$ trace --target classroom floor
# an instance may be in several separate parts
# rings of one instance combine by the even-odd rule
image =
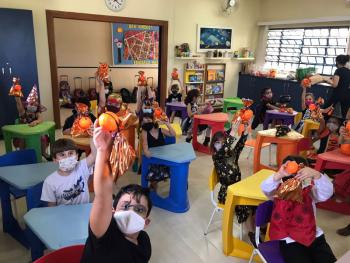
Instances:
[[[189,211],[183,214],[176,214],[155,207],[151,213],[151,224],[147,230],[151,239],[152,245],[152,254],[151,263],[177,263],[232,262],[247,262],[247,261],[231,257],[226,257],[222,251],[221,228],[221,217],[217,214],[206,238],[203,233],[206,227],[213,208],[211,204],[208,186],[208,177],[212,167],[212,163],[211,156],[196,152],[198,158],[190,164],[189,186],[189,198],[191,207]],[[336,234],[336,229],[343,227],[350,223],[349,216],[317,209],[317,223],[324,230],[327,239],[335,254],[338,258],[346,252],[350,247],[350,237],[341,237]],[[0,263],[28,263],[30,260],[30,252],[24,248],[9,236],[3,233],[1,228],[0,233]],[[243,179],[252,174],[252,154],[247,161],[247,156],[249,152],[246,148],[240,158],[240,165]],[[130,183],[140,183],[139,176],[132,172],[127,172],[118,182],[116,186],[116,190],[121,186]],[[17,200],[20,219],[23,225],[23,216],[25,212],[25,199]],[[266,148],[262,158],[267,164],[268,156],[268,151]],[[0,154],[5,153],[3,141],[0,141]],[[61,131],[57,130],[56,135],[58,139],[61,135]],[[2,229],[2,219],[0,216],[0,224]],[[275,150],[274,147],[272,153],[274,154]],[[166,183],[163,187],[167,187]]]

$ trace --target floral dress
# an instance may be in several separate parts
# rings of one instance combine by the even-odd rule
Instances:
[[[245,145],[246,140],[248,135],[242,134],[239,140],[234,147],[233,144],[236,138],[230,135],[227,136],[224,142],[222,147],[219,151],[215,151],[212,157],[216,171],[218,175],[221,186],[219,191],[218,196],[219,203],[224,204],[226,199],[228,185],[229,186],[241,180],[241,174],[240,169],[238,165],[238,160],[241,153]],[[246,221],[248,217],[251,210],[249,206],[236,206],[235,211],[239,223]]]

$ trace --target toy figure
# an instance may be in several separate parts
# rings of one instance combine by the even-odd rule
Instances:
[[[139,71],[138,86],[147,86],[147,80],[145,74],[145,72],[143,71]]]
[[[19,97],[23,97],[22,88],[19,82],[20,80],[20,78],[18,77],[13,77],[13,81],[12,79],[13,84],[10,89],[9,94],[11,96]]]
[[[173,70],[171,74],[171,79],[174,80],[179,80],[178,68],[177,70],[177,68],[173,68]]]

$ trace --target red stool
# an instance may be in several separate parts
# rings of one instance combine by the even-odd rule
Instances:
[[[271,129],[269,130],[259,131],[257,137],[254,150],[254,174],[262,169],[271,169],[276,171],[281,165],[284,158],[290,155],[298,155],[298,149],[299,141],[304,137],[297,132],[293,130],[285,136],[281,137],[275,137],[276,129]],[[272,143],[277,144],[276,161],[277,159],[277,168],[273,168],[260,163],[261,156],[261,151],[264,143]]]
[[[208,114],[194,115],[193,132],[193,142],[192,142],[194,150],[205,153],[210,154],[210,148],[198,143],[197,137],[198,125],[203,124],[210,126],[211,126],[212,130],[212,134],[214,134],[219,131],[224,131],[224,126],[227,121],[228,121],[228,117],[227,113],[210,113],[212,114]]]
[[[342,169],[346,170],[350,169],[350,157],[347,155],[341,153],[339,149],[332,151],[323,153],[317,155],[317,159],[316,163],[315,168],[317,171],[321,171],[325,169]]]
[[[58,250],[52,252],[36,260],[34,263],[59,263],[63,262],[68,263],[79,263],[81,259],[83,253],[84,247],[84,245],[75,245],[73,246],[65,247]]]

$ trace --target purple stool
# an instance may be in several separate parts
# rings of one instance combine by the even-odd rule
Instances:
[[[264,130],[268,129],[269,124],[274,120],[281,120],[283,125],[294,125],[294,119],[297,114],[297,112],[293,111],[293,113],[291,114],[283,112],[280,112],[276,110],[267,110],[265,116],[263,127]]]
[[[253,252],[250,258],[249,263],[251,263],[255,255],[260,255],[258,256],[266,261],[264,262],[275,263],[284,263],[284,260],[281,254],[279,244],[279,240],[275,240],[259,243],[260,229],[261,226],[265,226],[270,220],[272,212],[273,206],[273,201],[266,201],[258,206],[256,212],[256,222],[255,241],[258,248],[253,250]]]
[[[172,102],[170,103],[166,103],[166,115],[170,118],[172,112],[175,111],[180,111],[181,113],[181,117],[182,121],[186,119],[188,117],[187,110],[187,106],[182,102]]]

